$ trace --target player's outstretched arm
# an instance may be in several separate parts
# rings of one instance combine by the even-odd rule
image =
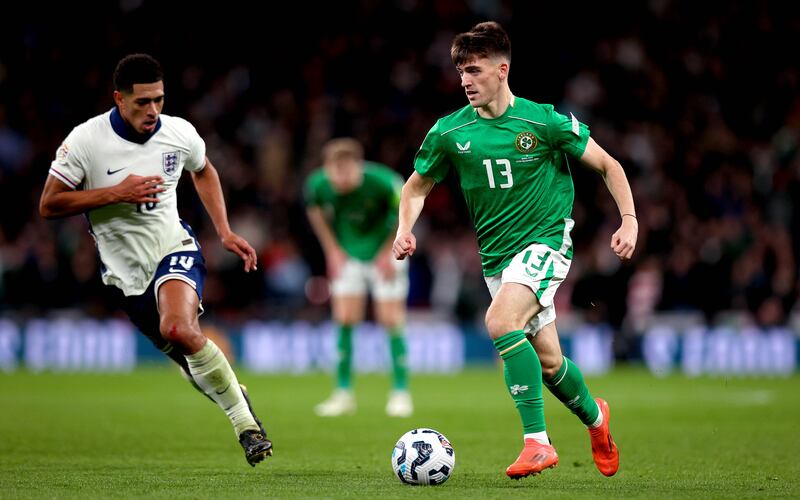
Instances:
[[[218,173],[206,156],[204,168],[197,172],[192,172],[192,179],[199,196],[211,219],[224,248],[238,255],[244,262],[245,273],[257,269],[257,259],[256,252],[246,240],[232,231],[229,225],[225,203]]]
[[[334,233],[324,215],[322,208],[318,206],[311,205],[306,208],[307,217],[312,228],[319,241],[325,256],[328,274],[331,279],[338,277],[347,259],[346,253],[342,249],[338,242]]]
[[[585,164],[602,175],[609,191],[616,202],[622,220],[620,227],[611,237],[610,247],[620,259],[626,260],[631,258],[635,249],[638,235],[638,223],[631,189],[623,168],[617,160],[612,157],[604,150],[590,137],[588,143],[581,160]]]
[[[392,250],[396,259],[402,260],[407,256],[412,256],[416,249],[416,240],[412,230],[424,206],[425,199],[435,184],[434,178],[425,177],[414,171],[404,185],[401,194],[397,235],[394,241]]]
[[[104,206],[119,203],[154,203],[159,201],[157,195],[165,190],[162,186],[164,180],[159,176],[147,176],[129,175],[120,183],[114,186],[90,190],[75,190],[50,174],[46,181],[40,200],[39,210],[42,217],[49,219],[61,218],[79,214]]]
[[[393,247],[394,241],[394,236],[390,235],[380,248],[373,261],[376,268],[383,278],[387,280],[393,280],[397,273],[394,263],[393,265],[394,257]]]

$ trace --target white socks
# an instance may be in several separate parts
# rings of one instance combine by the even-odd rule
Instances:
[[[540,431],[542,432],[528,433],[524,434],[524,439],[533,439],[542,444],[549,445],[550,441],[546,431]]]
[[[200,388],[223,409],[233,425],[237,438],[244,430],[258,430],[259,428],[249,409],[233,370],[222,352],[209,338],[203,348],[195,354],[185,356],[193,379]]]
[[[596,420],[592,424],[588,426],[589,429],[596,428],[602,425],[603,421],[603,414],[598,405],[598,416]]]

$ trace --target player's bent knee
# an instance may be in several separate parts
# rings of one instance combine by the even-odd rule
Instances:
[[[334,315],[334,319],[337,324],[344,325],[352,326],[361,323],[356,314],[339,313]]]
[[[490,337],[494,339],[498,338],[510,332],[521,329],[523,325],[517,325],[516,322],[505,317],[488,312],[486,316],[486,327]]]
[[[185,320],[177,318],[165,318],[161,321],[160,328],[162,337],[173,345],[181,346],[196,342],[198,337],[203,335],[195,329],[191,323]]]
[[[346,308],[336,308],[333,312],[333,318],[336,323],[340,325],[344,325],[351,326],[357,325],[361,321],[356,311],[349,310]]]
[[[544,356],[540,355],[539,357],[542,368],[542,375],[544,379],[550,379],[556,376],[560,369],[563,362],[563,357],[559,356]]]
[[[379,322],[384,329],[390,329],[388,330],[402,328],[404,324],[404,320],[398,318],[393,320],[381,321]]]
[[[405,321],[405,316],[401,313],[397,314],[385,314],[378,317],[378,321],[380,325],[384,328],[389,329],[393,329],[402,327]]]

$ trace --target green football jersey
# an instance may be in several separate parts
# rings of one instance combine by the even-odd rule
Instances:
[[[574,190],[567,157],[581,158],[589,138],[589,128],[575,118],[556,113],[552,105],[539,104],[517,97],[501,117],[493,119],[482,118],[470,105],[437,121],[427,135],[415,158],[414,167],[419,174],[441,182],[452,167],[456,172],[477,234],[484,275],[491,276],[501,272],[515,255],[533,243],[543,243],[571,259],[572,245],[569,233],[574,223],[571,218],[574,196]]]
[[[386,241],[396,230],[400,194],[403,183],[402,177],[388,166],[372,162],[364,162],[363,179],[362,184],[350,193],[344,194],[336,193],[322,168],[317,169],[308,177],[305,187],[306,204],[310,206],[318,206],[323,209],[339,244],[348,255],[362,261],[371,261]]]

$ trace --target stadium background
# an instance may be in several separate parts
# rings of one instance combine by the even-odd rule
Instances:
[[[788,373],[795,371],[797,355],[798,250],[800,250],[800,67],[795,58],[779,56],[795,44],[800,18],[796,8],[774,2],[706,3],[654,0],[612,8],[598,3],[579,6],[506,1],[346,2],[326,5],[273,5],[265,16],[246,3],[227,2],[225,10],[139,0],[86,4],[92,18],[76,16],[72,6],[25,5],[0,33],[0,365],[7,371],[23,365],[33,369],[126,369],[153,354],[108,300],[98,276],[98,261],[83,218],[46,222],[37,215],[37,203],[53,153],[72,127],[110,107],[113,66],[125,54],[140,51],[155,55],[166,69],[166,113],[188,118],[205,138],[209,156],[220,170],[231,222],[259,251],[259,273],[241,273],[239,262],[220,248],[209,220],[187,180],[180,190],[181,214],[199,233],[210,271],[206,287],[204,327],[228,334],[234,349],[250,368],[268,371],[326,368],[331,350],[314,351],[316,334],[330,347],[323,281],[324,259],[303,214],[302,184],[328,138],[351,135],[364,142],[368,158],[388,164],[406,177],[423,136],[438,117],[466,104],[447,50],[454,34],[482,20],[495,19],[508,28],[513,48],[511,87],[519,95],[571,112],[591,126],[593,137],[624,165],[634,191],[641,233],[633,262],[621,265],[608,248],[608,239],[620,220],[601,178],[580,167],[572,167],[576,185],[575,263],[556,299],[567,351],[602,373],[616,362],[644,359],[655,372],[681,366],[690,372]],[[489,299],[481,276],[473,233],[454,176],[432,192],[417,231],[422,248],[412,261],[412,365],[423,371],[494,359],[481,322]],[[383,365],[379,335],[367,327],[361,343],[360,367],[381,370]],[[413,352],[463,350],[464,356],[414,361]],[[247,354],[280,350],[295,354],[270,361]]]
[[[477,0],[248,3],[232,0],[204,7],[196,2],[117,1],[68,3],[25,2],[3,10],[0,41],[0,498],[454,498],[505,498],[536,495],[545,498],[800,498],[797,293],[800,234],[800,65],[795,53],[800,25],[799,7],[775,2],[501,2]],[[489,298],[481,277],[474,239],[454,178],[432,192],[418,231],[422,248],[413,260],[409,357],[416,414],[408,419],[386,419],[386,351],[382,334],[370,325],[359,332],[355,364],[367,372],[356,377],[357,415],[321,420],[312,407],[329,394],[332,341],[320,279],[323,259],[304,217],[300,188],[327,138],[349,134],[363,140],[369,156],[409,175],[415,150],[433,121],[466,103],[447,53],[452,36],[485,19],[497,19],[509,30],[514,48],[510,86],[518,94],[573,113],[591,126],[594,137],[624,164],[635,193],[640,229],[638,249],[631,264],[620,265],[606,245],[619,220],[613,202],[596,174],[575,167],[575,264],[557,296],[564,347],[581,366],[593,395],[605,397],[613,408],[612,430],[622,452],[620,472],[611,479],[599,475],[592,462],[585,429],[545,390],[548,433],[562,458],[557,469],[519,482],[507,480],[503,469],[519,451],[519,418],[501,387],[502,374],[480,320]],[[180,190],[181,215],[199,232],[210,267],[203,326],[238,356],[236,369],[275,445],[276,455],[254,469],[248,467],[222,413],[188,387],[107,299],[98,277],[97,258],[83,218],[43,221],[36,207],[54,151],[73,126],[111,107],[111,73],[120,56],[136,51],[153,53],[166,67],[166,113],[188,117],[206,139],[209,155],[221,171],[232,224],[255,244],[260,256],[259,274],[244,275],[237,260],[222,250],[187,179]],[[419,491],[392,478],[389,457],[396,438],[415,426],[442,430],[457,450],[456,470],[444,487]]]

